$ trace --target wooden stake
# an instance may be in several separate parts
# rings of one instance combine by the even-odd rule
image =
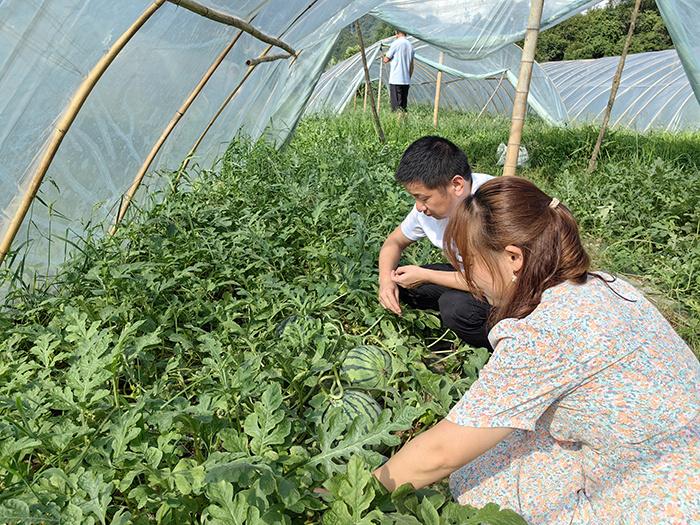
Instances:
[[[264,57],[249,59],[245,62],[247,66],[256,65],[263,63],[292,58],[296,58],[296,55],[282,54],[275,54],[277,55],[272,55]]]
[[[119,224],[125,215],[136,192],[156,156],[167,139],[181,118],[187,111],[196,98],[200,93],[216,70],[242,35],[244,31],[239,31],[211,65],[194,89],[171,119],[159,138],[153,146],[126,193],[122,201],[115,221],[109,232],[110,236],[114,234]]]
[[[382,83],[383,67],[384,62],[383,57],[381,51],[382,47],[380,43],[379,52],[379,57],[380,61],[379,70],[378,89],[377,94],[377,113],[380,114],[381,100]]]
[[[495,89],[480,112],[475,120],[479,119],[486,110],[488,106],[491,102],[497,93],[506,75],[506,74],[505,70],[501,75],[501,76],[497,85]]]
[[[385,143],[386,141],[383,130],[382,129],[370,84],[370,77],[365,53],[365,49],[360,26],[359,21],[355,21],[355,26],[360,46],[360,51],[363,64],[365,80],[365,95],[369,96],[371,109],[376,130],[381,143]]]
[[[363,106],[363,113],[366,113],[367,106],[368,90],[366,82],[364,86]]]
[[[292,55],[297,55],[297,52],[290,46],[281,40],[261,32],[249,23],[242,19],[229,14],[214,9],[201,4],[193,0],[168,0],[169,2],[214,21],[224,24],[230,25],[248,33],[259,40],[285,50]]]
[[[441,88],[442,74],[442,70],[438,70],[437,74],[436,83],[434,102],[433,123],[434,128],[438,128],[438,114]],[[439,63],[441,66],[444,62],[444,53],[442,50],[439,55]]]
[[[77,89],[64,112],[57,123],[22,200],[9,225],[0,244],[0,263],[4,260],[35,196],[65,136],[86,100],[103,74],[119,53],[134,35],[166,0],[154,0],[131,26],[117,39],[107,52],[95,65]]]
[[[640,8],[641,0],[636,0],[631,15],[629,29],[612,83],[609,99],[604,115],[599,134],[587,168],[588,173],[595,171],[597,164],[597,160],[608,125],[611,113],[616,97],[629,48],[634,31],[638,14]]]
[[[527,109],[527,100],[540,24],[544,0],[531,0],[530,9],[519,74],[514,101],[510,132],[504,167],[503,175],[515,175],[524,122]]]

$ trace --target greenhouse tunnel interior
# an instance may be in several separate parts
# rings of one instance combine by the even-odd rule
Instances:
[[[453,0],[257,1],[232,2],[221,0],[201,2],[208,8],[249,21],[257,29],[278,38],[300,52],[296,57],[247,66],[245,61],[279,51],[246,32],[205,17],[168,1],[56,0],[45,2],[2,0],[0,7],[0,235],[5,237],[56,132],[56,125],[69,109],[81,85],[111,47],[149,10],[153,9],[97,81],[63,136],[4,262],[29,278],[51,276],[86,234],[106,235],[137,172],[174,117],[179,118],[151,163],[132,210],[148,203],[147,196],[167,187],[169,179],[155,174],[174,171],[191,155],[191,166],[208,167],[220,157],[233,137],[240,134],[255,140],[262,137],[280,146],[287,141],[304,112],[324,111],[341,112],[364,79],[358,55],[324,72],[339,31],[367,13],[416,37],[417,81],[411,96],[422,103],[432,101],[437,69],[443,70],[444,107],[509,115],[521,52],[514,43],[524,38],[529,1],[482,0],[474,3]],[[611,124],[636,129],[696,130],[700,119],[700,41],[691,21],[700,19],[698,2],[656,0],[677,49],[629,57]],[[554,126],[600,121],[616,62],[613,58],[536,65],[529,100],[530,110]],[[598,3],[590,0],[547,0],[542,17],[544,30]],[[224,50],[235,41],[180,119],[178,111]],[[372,78],[379,79],[380,43],[366,43]]]

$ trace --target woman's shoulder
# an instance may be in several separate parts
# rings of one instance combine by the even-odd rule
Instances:
[[[569,280],[547,289],[543,292],[540,303],[527,318],[533,321],[559,319],[563,315],[565,319],[569,319],[568,313],[575,312],[578,317],[584,317],[588,314],[595,314],[625,305],[635,304],[644,299],[640,291],[623,279],[604,272],[594,272],[589,274],[584,283],[576,283]]]
[[[539,305],[527,316],[521,319],[505,319],[496,324],[489,335],[496,341],[505,337],[518,339],[520,345],[529,343],[536,344],[538,339],[544,339],[548,341],[577,332],[587,332],[595,326],[595,319],[599,318],[602,312],[609,312],[617,308],[625,309],[625,303],[634,304],[643,299],[641,293],[626,281],[603,272],[597,272],[588,276],[587,280],[582,284],[566,281],[544,291]]]

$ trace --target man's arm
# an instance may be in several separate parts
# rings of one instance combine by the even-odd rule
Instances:
[[[405,288],[412,288],[424,284],[434,284],[454,289],[466,291],[471,291],[459,271],[444,271],[428,269],[412,265],[398,267],[393,274],[393,281],[398,285]]]
[[[393,58],[395,51],[395,46],[393,42],[389,47],[386,53],[384,54],[383,58],[383,62],[386,63],[390,62]]]
[[[409,77],[412,77],[414,70],[414,60],[412,57],[410,62],[409,69]]]
[[[400,261],[401,255],[405,248],[414,242],[403,234],[400,225],[389,235],[383,244],[379,254],[379,260],[378,264],[379,274],[379,300],[381,305],[385,308],[399,315],[401,314],[401,309],[399,303],[398,285],[393,278],[394,272]]]
[[[392,457],[385,464],[374,471],[374,475],[390,492],[406,483],[410,483],[417,489],[427,486],[444,478],[492,448],[513,432],[513,428],[479,428],[462,426],[443,419],[440,423],[408,442]]]

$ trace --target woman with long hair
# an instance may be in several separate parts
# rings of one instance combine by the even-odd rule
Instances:
[[[539,190],[534,184],[518,177],[500,177],[485,183],[453,212],[444,238],[448,257],[471,289],[492,304],[489,338],[495,351],[475,382],[444,420],[409,442],[374,474],[390,490],[408,482],[418,488],[450,476],[450,488],[458,502],[480,506],[491,501],[519,512],[529,523],[606,524],[700,523],[700,362],[660,313],[637,289],[621,279],[592,270],[573,215],[562,203]]]

